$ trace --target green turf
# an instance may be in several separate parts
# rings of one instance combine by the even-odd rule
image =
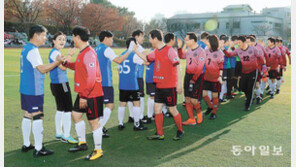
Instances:
[[[271,100],[268,97],[264,98],[262,105],[253,105],[250,112],[243,111],[244,96],[240,96],[231,101],[220,105],[218,111],[218,117],[214,122],[204,117],[204,121],[201,125],[184,127],[185,135],[181,141],[173,141],[172,139],[176,132],[176,128],[172,118],[166,118],[164,124],[165,141],[150,141],[146,140],[146,136],[153,134],[156,130],[154,124],[148,125],[149,130],[144,132],[134,132],[132,129],[132,124],[126,124],[126,128],[123,132],[117,130],[118,81],[118,75],[116,71],[116,66],[113,62],[113,82],[115,90],[115,107],[109,121],[106,126],[109,130],[111,137],[107,139],[103,139],[103,145],[104,155],[101,159],[91,162],[84,161],[84,157],[89,154],[93,146],[92,134],[89,126],[87,123],[87,140],[90,148],[87,152],[71,153],[67,151],[73,145],[58,142],[54,140],[55,132],[54,120],[55,110],[55,103],[49,88],[50,79],[47,73],[45,83],[45,101],[44,110],[45,114],[44,123],[44,142],[46,147],[55,151],[55,155],[34,159],[32,156],[32,151],[25,153],[21,153],[20,148],[22,144],[21,121],[23,117],[23,112],[20,108],[19,81],[19,65],[20,49],[5,49],[4,53],[5,69],[4,73],[5,85],[5,97],[4,101],[5,115],[5,147],[4,154],[5,166],[108,166],[112,166],[116,167],[123,166],[198,166],[270,166],[281,167],[290,166],[291,150],[290,146],[291,140],[290,128],[291,94],[291,84],[290,65],[284,75],[284,83],[281,89],[281,93]],[[231,151],[233,145],[240,145],[241,147],[254,145],[257,148],[253,157],[250,152],[244,152],[238,157],[234,156]],[[187,117],[186,111],[181,104],[184,96],[178,95],[178,108],[184,121]],[[261,156],[258,148],[261,145],[270,146],[270,156]],[[271,155],[273,151],[273,146],[282,146],[282,150],[283,156],[277,156]],[[44,63],[48,63],[48,58],[49,49],[39,49]],[[76,95],[73,90],[73,72],[69,70],[68,74],[72,91],[73,99]],[[71,134],[76,137],[73,123]],[[127,122],[128,112],[126,109],[125,120]],[[117,54],[123,51],[119,49],[115,49]],[[34,143],[33,134],[31,134],[31,142]],[[204,112],[206,108],[203,103],[202,108]],[[184,69],[185,62],[181,61]],[[65,49],[62,53],[66,53]]]

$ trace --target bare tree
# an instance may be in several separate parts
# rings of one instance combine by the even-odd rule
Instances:
[[[257,35],[262,36],[266,36],[270,34],[268,33],[270,33],[272,29],[271,25],[264,23],[265,24],[253,25],[253,31],[256,32]]]

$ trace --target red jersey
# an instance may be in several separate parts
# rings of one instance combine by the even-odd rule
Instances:
[[[222,51],[220,50],[214,51],[216,52],[212,52],[208,49],[205,49],[206,56],[205,71],[204,76],[204,80],[212,82],[218,82],[218,81],[220,70],[223,70],[224,55]]]
[[[156,88],[175,88],[177,85],[177,69],[176,67],[179,63],[179,59],[177,54],[175,50],[170,46],[165,45],[163,48],[159,49],[155,49],[153,53],[152,53],[147,56],[147,60],[150,62],[155,62],[153,78],[153,82],[156,83]]]
[[[76,62],[66,62],[65,66],[74,70],[75,70],[74,79],[75,85],[74,89],[79,95],[79,97],[86,98],[91,98],[103,96],[103,93],[101,81],[102,81],[101,74],[96,52],[89,46],[88,46],[80,52],[76,60]]]
[[[228,56],[226,57],[232,57],[239,56],[240,60],[242,64],[242,73],[247,74],[252,72],[257,69],[259,64],[264,63],[264,59],[260,56],[258,50],[253,46],[248,46],[246,50],[241,50],[243,49],[238,48],[231,52],[228,52],[225,50],[222,51]]]
[[[282,45],[286,53],[289,57],[289,63],[291,63],[290,51],[289,50],[286,46]]]
[[[194,74],[198,75],[197,78],[198,78],[200,74],[202,74],[203,69],[205,62],[206,55],[204,49],[200,48],[202,47],[198,47],[194,50],[190,49],[185,53],[183,53],[182,48],[178,49],[178,54],[180,59],[186,59],[186,73],[190,74]]]
[[[271,67],[271,70],[276,70],[281,63],[282,63],[282,59],[281,52],[278,47],[274,47],[272,48],[266,47],[265,50],[266,65],[267,67]]]
[[[258,60],[258,64],[259,70],[261,73],[262,67],[263,63],[264,65],[264,58],[265,60],[264,53],[264,47],[261,45],[257,43],[256,43],[255,47],[258,51],[259,52],[259,56],[262,58],[258,59],[256,60]],[[262,63],[260,60],[260,59],[263,59]]]
[[[281,68],[283,68],[283,66],[286,66],[286,52],[285,48],[281,45],[278,45],[278,47],[281,52],[282,59]]]

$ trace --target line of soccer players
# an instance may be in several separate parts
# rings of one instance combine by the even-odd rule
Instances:
[[[55,34],[53,40],[53,47],[48,58],[50,64],[44,66],[37,47],[44,45],[47,31],[43,26],[37,25],[31,28],[29,34],[30,42],[23,48],[20,61],[21,69],[20,89],[21,97],[21,106],[25,113],[22,123],[23,143],[22,151],[26,152],[34,148],[34,157],[53,154],[53,150],[47,150],[42,146],[43,134],[43,123],[44,73],[50,72],[51,84],[51,92],[55,98],[57,110],[55,115],[56,139],[64,142],[77,144],[69,152],[83,151],[88,149],[85,134],[85,124],[82,117],[85,112],[93,132],[94,149],[90,155],[85,158],[89,161],[102,157],[103,153],[101,146],[103,137],[110,137],[104,127],[108,121],[114,106],[114,91],[112,79],[112,61],[118,64],[119,78],[119,85],[118,130],[124,130],[124,116],[126,103],[129,107],[129,122],[134,122],[134,131],[148,130],[143,124],[150,123],[155,120],[156,130],[155,134],[146,138],[150,140],[164,140],[163,126],[164,116],[162,111],[167,107],[174,120],[178,131],[173,140],[180,140],[184,133],[182,125],[193,125],[202,123],[203,117],[201,110],[201,99],[205,101],[208,107],[205,113],[212,120],[216,119],[219,103],[224,101],[224,92],[228,100],[232,98],[232,88],[243,91],[246,97],[245,110],[249,111],[253,101],[254,91],[256,92],[257,104],[261,102],[267,81],[270,89],[269,95],[272,99],[275,93],[279,93],[283,73],[286,69],[286,55],[290,56],[289,50],[282,44],[282,39],[269,37],[265,48],[259,40],[256,44],[256,36],[252,35],[246,36],[232,36],[230,41],[226,35],[217,36],[206,32],[202,33],[200,42],[196,33],[188,32],[183,41],[179,38],[175,49],[176,38],[173,33],[168,33],[164,36],[160,30],[152,30],[149,34],[149,41],[152,45],[152,49],[145,50],[142,46],[144,39],[144,32],[140,30],[134,31],[131,37],[126,40],[126,50],[118,57],[111,48],[114,35],[109,31],[102,31],[99,35],[100,43],[94,50],[88,43],[90,32],[86,27],[76,26],[72,31],[74,44],[80,51],[75,62],[69,61],[75,53],[75,49],[70,49],[67,58],[60,55],[65,43],[65,36],[61,31]],[[181,94],[184,88],[185,106],[189,118],[183,122],[180,114],[177,109],[177,93]],[[77,91],[77,97],[73,106],[66,68],[74,70],[75,93]],[[146,66],[146,93],[149,97],[147,103],[147,116],[144,116],[144,83],[143,76],[145,64]],[[71,117],[75,123],[75,128],[78,138],[78,142],[70,135],[71,123]],[[186,59],[186,68],[183,86],[182,90],[182,70],[179,59]],[[33,120],[32,130],[34,135],[35,147],[30,144],[31,120]],[[196,110],[197,120],[193,115]]]

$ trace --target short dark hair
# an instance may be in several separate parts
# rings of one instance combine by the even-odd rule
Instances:
[[[248,39],[252,42],[255,42],[255,38],[252,36],[250,35],[245,38]]]
[[[219,40],[223,40],[225,36],[226,38],[226,35],[225,34],[221,34],[219,38]]]
[[[208,39],[206,38],[210,35],[209,34],[208,32],[203,32],[201,35],[201,39]]]
[[[282,43],[284,41],[281,39],[279,39],[279,42]]]
[[[63,32],[59,31],[56,33],[55,33],[53,38],[52,39],[52,47],[54,47],[53,39],[54,40],[56,40],[57,37],[61,35],[65,36],[65,34]]]
[[[273,37],[269,37],[267,40],[271,41],[270,42],[275,44],[276,41],[275,40]]]
[[[165,43],[169,43],[170,41],[175,39],[175,35],[172,33],[167,33],[164,37],[164,39]]]
[[[228,40],[229,42],[229,37],[225,35],[221,36],[223,37],[220,36],[220,40],[223,40],[225,44]]]
[[[152,39],[156,38],[160,41],[162,41],[163,37],[162,35],[162,31],[158,29],[155,29],[151,31],[150,31],[149,35],[150,34]]]
[[[209,41],[211,48],[212,51],[217,51],[219,47],[219,40],[217,36],[215,35],[209,35],[207,38]]]
[[[246,40],[246,37],[242,35],[238,37],[237,40],[239,40],[243,42],[247,41]]]
[[[144,34],[145,33],[141,30],[135,30],[134,32],[133,30],[132,37],[140,36],[140,34]]]
[[[252,37],[255,39],[256,41],[256,36],[253,34],[248,35]]]
[[[133,37],[129,37],[128,39],[127,37],[126,43],[126,47],[129,48],[131,42],[134,41],[135,43],[136,44],[137,44],[136,39]]]
[[[185,35],[188,35],[190,40],[192,40],[193,39],[196,43],[198,39],[198,38],[196,34],[197,33],[191,32],[189,32]]]
[[[82,41],[86,42],[88,41],[90,36],[90,32],[88,28],[81,26],[75,26],[72,31],[72,33],[75,37],[76,36],[78,35]]]
[[[276,37],[275,42],[279,42],[279,38],[277,38]]]
[[[29,31],[29,40],[33,38],[34,34],[37,33],[38,35],[43,32],[47,32],[47,30],[44,26],[40,25],[35,25],[31,27]]]
[[[237,35],[233,35],[231,38],[231,41],[234,41],[238,39],[238,36]]]
[[[100,42],[103,42],[106,36],[108,39],[109,37],[113,37],[113,35],[111,31],[107,30],[104,30],[100,32],[99,37]]]

